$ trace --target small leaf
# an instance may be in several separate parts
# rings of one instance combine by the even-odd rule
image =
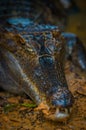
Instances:
[[[36,107],[38,105],[34,104],[23,103],[23,104],[20,105],[22,106],[32,108]]]

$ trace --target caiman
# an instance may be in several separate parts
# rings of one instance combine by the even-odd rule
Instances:
[[[74,100],[73,96],[69,89],[68,88],[67,82],[65,77],[64,68],[65,57],[70,57],[73,62],[73,64],[77,66],[81,71],[86,72],[86,51],[82,43],[79,39],[75,34],[61,32],[58,26],[49,24],[49,19],[44,18],[45,15],[41,15],[41,12],[39,12],[39,7],[46,7],[44,2],[42,1],[37,2],[35,6],[34,0],[30,1],[26,0],[17,1],[9,0],[1,0],[0,3],[0,87],[10,92],[18,94],[26,93],[38,106],[38,109],[41,109],[44,114],[48,118],[54,120],[62,120],[66,119],[70,116],[71,110]],[[48,16],[48,14],[42,10],[46,8],[44,8],[40,9]],[[47,24],[41,24],[41,23],[41,21],[45,23]],[[37,6],[41,4],[44,6]]]

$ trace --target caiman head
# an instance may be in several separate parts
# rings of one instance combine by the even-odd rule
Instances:
[[[42,28],[41,32],[39,28],[38,33],[36,29],[36,31],[33,35],[31,34],[30,40],[29,40],[33,49],[32,50],[28,68],[30,73],[29,74],[31,82],[33,82],[33,85],[35,89],[39,96],[39,98],[38,99],[36,95],[34,99],[33,100],[39,105],[38,109],[42,110],[49,119],[58,120],[62,120],[68,117],[69,117],[73,103],[73,97],[69,89],[68,88],[64,72],[64,68],[65,50],[65,43],[58,28],[56,28],[52,26],[48,26],[48,30],[47,27],[47,25],[44,30]],[[33,97],[32,94],[31,97]]]
[[[5,32],[3,33],[4,37],[4,40],[2,37],[2,42],[0,43],[1,49],[1,53],[3,56],[3,60],[6,66],[8,66],[7,70],[6,72],[10,74],[14,82],[14,80],[21,86],[23,91],[29,95],[34,102],[38,105],[38,109],[42,110],[46,117],[53,120],[60,120],[67,119],[67,117],[69,117],[73,103],[73,97],[71,93],[68,88],[64,72],[64,68],[65,50],[65,44],[64,40],[61,35],[61,33],[58,28],[59,27],[47,25],[33,25],[31,26],[30,26],[25,30],[26,34],[21,31],[20,34],[15,34],[11,27],[11,32],[8,28],[6,29],[10,31],[9,32]],[[25,38],[28,37],[28,39]]]

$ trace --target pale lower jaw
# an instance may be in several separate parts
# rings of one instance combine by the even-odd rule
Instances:
[[[53,117],[57,120],[62,120],[66,119],[70,116],[68,112],[61,112],[57,110],[56,109],[56,113],[53,115],[56,117]]]
[[[55,112],[56,113],[51,113],[48,109],[48,113],[47,111],[48,115],[45,115],[47,119],[55,121],[62,121],[63,122],[67,120],[70,116],[71,108],[69,112],[69,110],[65,108],[64,111],[65,112],[61,112],[59,108],[57,108]]]

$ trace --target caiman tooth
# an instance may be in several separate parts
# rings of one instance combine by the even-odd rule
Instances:
[[[71,113],[72,109],[73,108],[65,108],[65,113]]]
[[[65,108],[65,113],[69,114],[67,113],[69,113],[67,108]]]
[[[56,110],[56,114],[57,114],[61,111],[60,110],[58,107]]]
[[[71,107],[69,110],[70,114],[72,110],[72,109]]]

